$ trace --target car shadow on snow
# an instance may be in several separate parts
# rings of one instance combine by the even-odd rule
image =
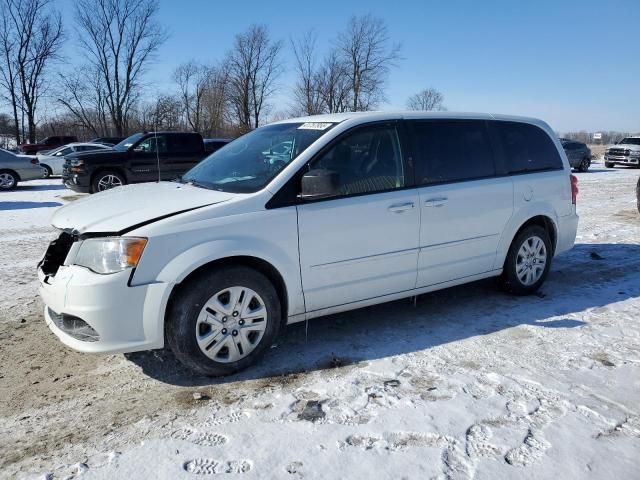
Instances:
[[[66,186],[62,184],[46,184],[42,185],[24,184],[19,184],[16,188],[17,191],[40,191],[59,190],[63,190],[67,188]]]
[[[555,259],[548,280],[537,295],[520,297],[503,294],[498,290],[494,278],[418,296],[414,307],[413,299],[401,300],[290,325],[259,363],[240,373],[221,378],[210,378],[193,374],[179,363],[168,350],[127,354],[127,358],[142,368],[145,373],[161,382],[182,386],[213,386],[248,380],[293,376],[305,372],[327,369],[418,351],[476,336],[485,335],[520,325],[528,325],[539,328],[581,328],[586,322],[573,318],[566,318],[590,308],[601,307],[631,298],[640,297],[640,244],[577,244],[573,250]]]
[[[61,203],[57,202],[43,202],[21,201],[0,201],[0,211],[7,210],[19,210],[26,209],[43,208],[58,207],[62,205]]]

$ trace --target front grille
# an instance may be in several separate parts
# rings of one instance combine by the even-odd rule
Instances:
[[[58,238],[51,242],[39,266],[46,275],[54,276],[66,258],[71,248],[74,241],[74,238],[72,234],[67,232],[62,232]]]
[[[78,340],[89,342],[97,342],[100,338],[98,332],[82,319],[71,315],[63,314],[59,314],[47,306],[49,316],[53,322],[58,328],[72,337]]]
[[[620,156],[629,156],[630,151],[629,149],[617,148],[611,148],[607,151],[609,155]]]

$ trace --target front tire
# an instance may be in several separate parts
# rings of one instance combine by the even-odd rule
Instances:
[[[178,359],[190,369],[208,376],[224,376],[243,370],[258,360],[274,341],[282,323],[282,313],[279,297],[272,283],[261,272],[245,267],[226,267],[197,275],[183,285],[170,306],[166,320],[165,334],[168,345]]]
[[[51,167],[47,166],[49,165],[42,164],[41,165],[45,170],[44,176],[43,178],[47,179],[51,177],[53,174]]]
[[[112,171],[103,171],[97,173],[94,177],[92,183],[92,193],[96,193],[120,186],[126,185],[126,180],[123,175],[118,172]]]
[[[516,295],[528,295],[536,292],[544,282],[548,274],[552,258],[552,246],[547,230],[537,225],[533,225],[525,228],[515,237],[509,249],[501,278],[503,288],[507,291]]]
[[[0,170],[0,190],[6,191],[13,190],[16,188],[18,181],[18,177],[14,172],[7,170]]]
[[[615,164],[613,163],[605,162],[605,167],[608,168],[613,168]]]

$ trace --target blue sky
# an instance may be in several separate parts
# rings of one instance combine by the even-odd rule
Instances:
[[[171,74],[176,65],[191,58],[204,62],[220,60],[232,44],[234,35],[253,23],[266,23],[274,37],[286,41],[284,55],[288,68],[280,81],[282,88],[275,102],[274,110],[286,110],[288,106],[293,64],[289,38],[300,36],[312,28],[316,31],[320,53],[326,51],[339,30],[343,29],[352,14],[371,13],[386,20],[392,40],[402,43],[402,60],[390,74],[387,92],[388,101],[381,109],[403,109],[408,96],[430,85],[444,92],[447,109],[455,111],[484,111],[535,116],[548,121],[557,131],[610,129],[640,132],[640,0],[618,1],[540,1],[464,1],[460,0],[434,1],[371,0],[363,1],[263,1],[160,0],[160,20],[171,34],[146,78],[151,82],[149,93],[169,91]],[[65,16],[72,14],[72,0],[59,2]],[[72,62],[78,57],[77,48],[69,46],[68,53]],[[69,31],[70,40],[74,40],[74,31]]]

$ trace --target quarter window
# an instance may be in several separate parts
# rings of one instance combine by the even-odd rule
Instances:
[[[559,169],[563,168],[562,161],[554,144],[549,136],[539,127],[525,123],[509,122],[494,122],[503,146],[506,159],[508,173],[519,173],[535,171]]]
[[[389,190],[404,187],[405,181],[402,156],[397,133],[395,127],[365,127],[339,141],[311,165],[311,169],[325,169],[338,173],[338,183],[340,195],[350,195]]]
[[[416,178],[418,185],[424,185],[462,181],[484,178],[494,176],[496,172],[493,153],[490,140],[488,136],[484,121],[459,121],[451,122],[430,121],[426,122],[411,122],[413,143],[413,155],[415,164]]]

